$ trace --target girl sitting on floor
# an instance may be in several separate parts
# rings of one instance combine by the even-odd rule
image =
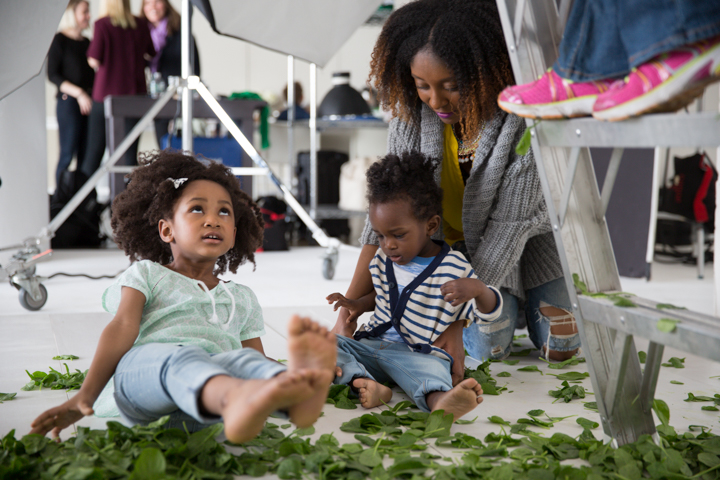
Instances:
[[[219,163],[201,161],[181,153],[166,151],[151,153],[131,175],[128,187],[113,203],[112,225],[116,241],[134,263],[103,295],[103,308],[116,315],[103,331],[87,377],[78,393],[66,402],[41,414],[32,424],[32,433],[46,434],[51,429],[54,436],[84,416],[93,414],[93,404],[114,373],[114,397],[123,419],[130,424],[146,424],[170,414],[169,424],[195,430],[206,424],[223,421],[227,438],[238,443],[253,439],[263,428],[266,418],[275,411],[285,412],[298,427],[312,426],[320,414],[334,375],[336,352],[335,336],[309,319],[292,317],[288,332],[289,361],[287,367],[265,357],[260,337],[265,333],[261,309],[253,292],[247,287],[217,278],[227,270],[236,273],[238,266],[248,260],[254,263],[254,251],[262,244],[263,226],[260,210],[242,190],[230,170]]]

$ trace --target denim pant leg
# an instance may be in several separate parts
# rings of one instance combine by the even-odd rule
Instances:
[[[63,95],[57,99],[56,113],[58,122],[58,126],[60,153],[56,173],[56,185],[60,183],[60,175],[70,166],[73,156],[77,155],[78,161],[81,162],[84,154],[87,134],[87,117],[81,114],[77,100],[69,95]]]
[[[415,403],[420,409],[426,412],[430,411],[426,398],[429,393],[440,391],[444,392],[452,389],[451,367],[450,362],[433,355],[413,352],[404,343],[374,342],[380,346],[375,352],[378,360],[378,365],[386,375],[392,379]],[[360,343],[370,343],[366,339]]]
[[[675,48],[720,34],[720,3],[711,1],[683,0],[575,0],[572,7],[559,49],[559,56],[553,67],[559,75],[570,80],[584,82],[625,76],[631,68],[639,66],[659,54]]]
[[[359,341],[346,337],[337,335],[337,366],[341,368],[342,374],[334,379],[334,384],[339,384],[350,385],[355,378],[368,378],[380,382],[386,382],[392,380],[384,374],[378,365],[378,359],[375,351],[383,342],[368,340]]]
[[[263,358],[256,350],[245,349],[212,356],[199,347],[193,345],[181,346],[166,344],[149,344],[131,349],[119,362],[114,378],[116,402],[122,416],[130,424],[146,424],[165,415],[171,415],[170,427],[181,427],[184,421],[190,430],[220,421],[220,417],[203,415],[200,411],[198,402],[201,389],[209,379],[217,375],[226,375],[244,378],[269,378],[284,370],[284,366]]]
[[[543,315],[540,309],[544,306],[551,306],[559,308],[571,313],[572,309],[564,278],[562,277],[526,291],[528,298],[526,305],[529,337],[537,348],[542,350],[543,346],[549,343],[549,349],[562,352],[575,350],[580,347],[580,337],[578,333],[562,337],[555,336],[550,334],[551,317]]]
[[[500,289],[503,300],[503,308],[500,316],[496,321],[486,324],[472,324],[463,330],[463,341],[465,349],[471,357],[482,361],[492,359],[500,360],[506,358],[510,354],[514,332],[516,328],[519,310],[518,299],[505,288]]]

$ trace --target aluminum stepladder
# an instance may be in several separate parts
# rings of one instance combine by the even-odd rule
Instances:
[[[617,446],[635,441],[643,434],[657,435],[652,414],[652,405],[664,348],[668,346],[720,362],[720,318],[682,310],[659,310],[655,301],[631,297],[637,308],[618,308],[610,300],[578,294],[571,275],[576,274],[586,283],[589,292],[613,292],[622,289],[605,218],[605,214],[624,148],[656,148],[656,158],[660,147],[694,146],[720,146],[720,118],[716,112],[695,114],[666,114],[650,115],[615,123],[602,122],[589,118],[541,122],[533,127],[533,121],[526,122],[532,133],[532,146],[569,293],[605,434],[608,441]],[[554,62],[572,0],[496,0],[516,82],[522,84],[535,80]],[[588,147],[614,147],[602,192],[599,191]],[[644,372],[641,368],[634,342],[634,334],[650,340]],[[660,318],[671,318],[679,321],[674,331],[665,333],[656,328]]]

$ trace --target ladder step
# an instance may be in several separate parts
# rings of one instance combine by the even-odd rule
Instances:
[[[660,309],[654,308],[658,303],[651,300],[634,297],[629,297],[638,307],[618,307],[609,299],[580,295],[578,298],[584,321],[603,325],[621,332],[647,339],[655,343],[674,348],[681,351],[715,360],[720,362],[720,326],[716,318],[696,312],[677,309]],[[664,332],[658,329],[658,321],[665,318],[679,321],[672,332]]]
[[[715,112],[687,113],[677,113],[646,115],[618,122],[603,122],[590,117],[566,120],[549,120],[538,123],[535,128],[539,143],[545,147],[614,147],[637,148],[672,147],[704,147],[720,145],[720,116]]]

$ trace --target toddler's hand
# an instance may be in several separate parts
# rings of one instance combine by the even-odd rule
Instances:
[[[346,309],[349,313],[345,322],[349,324],[357,321],[357,320],[363,312],[359,301],[348,299],[340,293],[334,293],[327,296],[326,299],[330,304],[334,303],[334,311],[337,311],[341,307]]]
[[[445,301],[450,302],[453,307],[458,306],[472,299],[480,296],[484,288],[486,288],[482,282],[475,278],[461,278],[456,280],[452,280],[447,282],[441,286],[441,292],[444,296]]]

